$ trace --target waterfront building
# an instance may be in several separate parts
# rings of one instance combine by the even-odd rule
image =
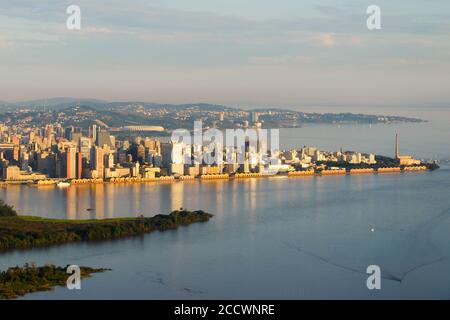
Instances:
[[[7,165],[3,167],[3,179],[6,180],[19,180],[20,172],[20,168],[17,166],[11,166]]]
[[[114,154],[110,153],[104,155],[104,167],[107,168],[113,168],[114,166]]]
[[[349,153],[348,158],[347,156],[348,162],[348,163],[353,164],[360,164],[362,161],[362,154],[360,153]]]
[[[193,176],[198,176],[200,173],[200,165],[198,164],[193,164],[191,165],[185,165],[184,170],[184,175]]]
[[[56,173],[56,161],[57,163],[56,155],[52,153],[47,152],[37,153],[36,164],[37,168],[36,168],[38,172],[41,172],[47,174],[48,176],[53,178],[57,176]]]
[[[183,175],[184,173],[184,164],[182,163],[172,163],[168,165],[169,172],[168,170],[169,175]]]
[[[61,166],[60,177],[70,179],[72,179],[76,178],[77,174],[76,157],[76,148],[74,147],[67,147],[63,153],[62,154],[60,159],[61,163]]]
[[[76,177],[77,179],[81,179],[82,178],[83,164],[83,154],[79,151],[77,151],[76,154]]]
[[[235,174],[239,169],[239,164],[235,163],[226,163],[224,167],[224,168],[225,173],[231,174]]]
[[[238,172],[241,173],[248,173],[250,172],[250,168],[248,160],[247,159],[241,164],[239,164],[239,168]]]
[[[218,174],[221,173],[220,167],[218,166],[205,165],[201,165],[200,168],[200,175],[214,174]]]
[[[400,155],[399,152],[399,136],[400,135],[396,134],[395,153],[395,157],[399,164],[400,165],[409,166],[416,165],[420,165],[421,161],[419,160],[414,159],[412,156],[408,155]]]
[[[316,149],[315,148],[314,154],[312,158],[313,160],[317,162],[320,161],[325,161],[326,159],[324,155],[322,154],[320,150]]]
[[[172,164],[184,164],[184,144],[180,142],[172,142],[168,143],[162,143],[161,146],[162,161],[162,165],[167,168]]]
[[[152,167],[145,166],[140,168],[140,174],[141,178],[148,179],[152,179],[156,178],[156,176],[160,174],[160,168]]]
[[[103,164],[104,160],[103,155],[103,149],[98,147],[99,146],[93,146],[91,149],[91,156],[90,167],[91,171],[96,171],[95,177],[98,178],[103,178],[103,168],[104,168]]]

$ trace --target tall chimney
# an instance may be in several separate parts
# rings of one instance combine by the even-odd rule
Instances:
[[[395,158],[398,159],[399,159],[399,141],[398,134],[396,134],[396,139],[395,154]]]

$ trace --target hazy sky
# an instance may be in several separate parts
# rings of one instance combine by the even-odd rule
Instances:
[[[233,106],[366,105],[450,105],[450,1],[446,0],[270,0],[122,0],[82,0],[60,1],[0,0],[0,100],[21,100],[59,96],[98,98],[112,100],[140,100],[171,103],[192,102],[222,103]],[[66,7],[72,4],[80,5],[82,14],[82,31],[69,31],[66,27]],[[372,4],[380,5],[382,12],[382,30],[370,31],[366,28],[366,8]]]

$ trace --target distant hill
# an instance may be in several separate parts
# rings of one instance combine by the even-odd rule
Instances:
[[[42,126],[46,123],[56,122],[68,125],[84,128],[101,121],[111,127],[119,127],[133,125],[147,125],[162,126],[169,130],[179,128],[188,128],[192,126],[193,121],[202,120],[205,127],[232,128],[248,126],[251,116],[251,111],[257,112],[259,120],[265,128],[292,128],[301,126],[307,123],[364,123],[369,124],[403,122],[423,122],[421,119],[382,115],[343,113],[308,113],[275,107],[246,110],[214,104],[203,103],[169,104],[136,101],[112,102],[96,99],[82,99],[61,97],[12,103],[6,102],[0,110],[0,122],[7,124],[22,124]]]
[[[88,105],[95,105],[109,103],[104,100],[84,98],[83,99],[67,97],[53,97],[55,98],[42,99],[10,103],[8,104],[17,106],[36,107],[55,107],[62,108],[73,105],[77,105],[81,104]]]

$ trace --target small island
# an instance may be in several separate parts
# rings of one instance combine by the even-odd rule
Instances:
[[[172,229],[176,229],[180,226],[193,223],[209,221],[212,215],[201,210],[196,211],[180,210],[174,211],[167,215],[160,214],[153,217],[122,218],[99,220],[74,220],[52,219],[28,216],[19,216],[13,208],[0,200],[0,252],[15,249],[23,249],[75,242],[87,241],[96,241],[107,240],[139,235],[156,231],[163,231]]]
[[[65,286],[69,275],[66,273],[67,267],[59,267],[52,265],[47,265],[40,267],[38,267],[33,264],[26,264],[22,267],[17,266],[9,268],[7,271],[0,272],[0,299],[13,299],[26,294],[41,291],[52,291],[55,286]],[[89,277],[94,273],[98,273],[108,271],[108,269],[98,268],[80,267],[81,278]]]
[[[74,220],[50,219],[27,216],[19,216],[12,206],[6,204],[0,199],[0,251],[41,247],[72,242],[87,241],[97,241],[115,239],[143,234],[155,231],[163,231],[177,228],[182,225],[187,225],[192,223],[208,221],[213,215],[200,210],[196,211],[176,210],[167,215],[157,215],[153,217],[123,218],[100,220]],[[50,265],[39,267],[27,264],[22,267],[16,266],[10,268],[6,271],[0,271],[0,299],[14,299],[28,293],[51,290],[56,286],[61,286],[65,285],[68,277],[67,268]],[[92,274],[106,271],[111,269],[80,267],[81,278],[88,277]]]

